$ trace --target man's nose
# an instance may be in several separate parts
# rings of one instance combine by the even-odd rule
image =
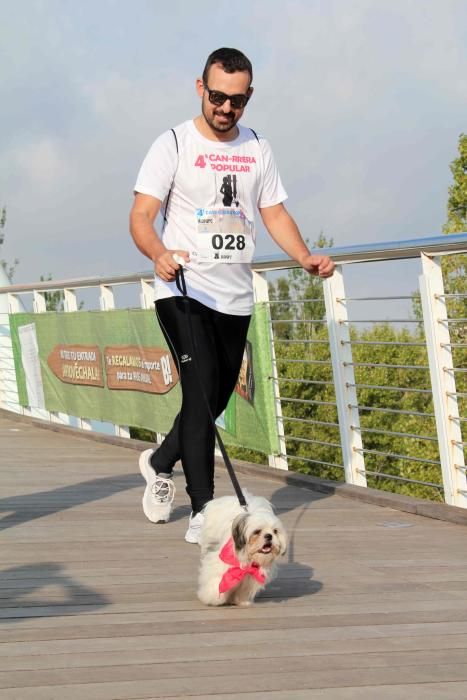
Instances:
[[[222,106],[222,110],[224,113],[228,113],[232,111],[230,100],[231,99],[227,99],[223,104]]]

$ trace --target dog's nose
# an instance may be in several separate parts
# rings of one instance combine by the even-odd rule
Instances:
[[[267,532],[264,536],[264,538],[265,540],[271,542],[273,538],[272,534],[268,533]]]

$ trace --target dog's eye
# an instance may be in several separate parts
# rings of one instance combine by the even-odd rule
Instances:
[[[278,530],[276,529],[274,529],[273,532],[276,536],[278,534]]]
[[[254,531],[253,534],[255,535],[259,535],[261,533],[261,529],[258,529]]]

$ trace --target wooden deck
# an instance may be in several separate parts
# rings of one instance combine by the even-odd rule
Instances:
[[[0,700],[103,700],[155,698],[275,699],[374,700],[460,700],[467,696],[467,528],[281,484],[241,474],[242,485],[271,499],[288,529],[292,542],[279,576],[251,609],[206,609],[194,597],[199,548],[183,541],[189,508],[180,471],[175,479],[178,489],[173,521],[165,525],[151,525],[144,517],[140,506],[143,482],[137,468],[137,452],[122,447],[103,444],[0,418]],[[231,491],[226,473],[219,469],[217,496]]]

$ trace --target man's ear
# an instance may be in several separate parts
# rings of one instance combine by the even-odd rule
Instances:
[[[203,79],[198,78],[196,81],[196,90],[199,97],[202,98],[204,91],[204,84],[202,80]]]

